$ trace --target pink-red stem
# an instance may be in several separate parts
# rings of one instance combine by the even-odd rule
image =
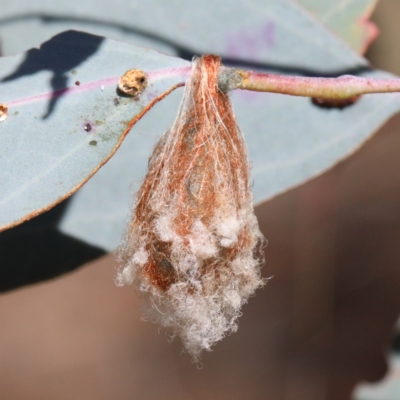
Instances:
[[[318,78],[302,77],[279,75],[247,71],[237,70],[238,78],[236,82],[235,88],[247,90],[278,93],[299,96],[305,96],[324,99],[346,99],[363,94],[374,93],[379,93],[400,92],[400,79],[375,79],[365,78],[348,75],[341,76],[337,78]]]

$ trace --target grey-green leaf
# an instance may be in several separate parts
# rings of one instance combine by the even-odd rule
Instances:
[[[85,182],[112,154],[120,144],[129,121],[142,112],[152,101],[182,80],[179,68],[187,69],[188,62],[150,50],[79,32],[70,31],[61,34],[42,45],[40,49],[33,49],[24,54],[0,59],[1,103],[8,105],[8,117],[0,126],[0,169],[1,173],[0,194],[0,230],[12,226],[39,213],[66,198]],[[116,91],[119,77],[129,68],[143,69],[148,75],[148,86],[138,99],[122,97]],[[176,73],[163,78],[162,70],[176,68]],[[139,141],[134,147],[140,147]]]
[[[378,0],[348,0],[344,1],[298,0],[296,1],[307,9],[323,24],[346,42],[358,53],[363,54],[378,34],[378,30],[374,23],[369,20]]]

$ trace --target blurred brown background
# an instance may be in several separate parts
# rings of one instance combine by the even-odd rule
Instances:
[[[275,276],[245,307],[238,332],[224,340],[203,357],[203,369],[198,369],[182,351],[180,340],[169,343],[167,335],[155,325],[141,321],[141,303],[132,287],[117,288],[113,281],[116,264],[110,255],[60,278],[0,295],[0,400],[101,400],[122,399],[155,400],[256,399],[279,400],[348,400],[357,382],[382,380],[387,370],[385,357],[391,346],[396,321],[400,312],[400,114],[386,124],[359,152],[324,175],[257,208],[257,215],[267,240],[265,276]],[[400,8],[399,0],[381,0],[374,17],[382,33],[367,54],[374,66],[400,74],[400,49],[398,45]]]

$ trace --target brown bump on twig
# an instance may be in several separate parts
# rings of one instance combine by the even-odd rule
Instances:
[[[118,85],[119,90],[128,95],[134,97],[140,95],[147,86],[147,76],[142,70],[136,69],[132,69],[127,71],[126,71],[124,75],[120,78]]]
[[[359,95],[344,99],[332,99],[316,98],[312,98],[312,103],[317,106],[321,108],[330,109],[335,108],[339,109],[343,109],[356,103],[360,97],[360,95]]]
[[[0,104],[0,122],[5,121],[7,119],[8,115],[8,107],[4,104]]]

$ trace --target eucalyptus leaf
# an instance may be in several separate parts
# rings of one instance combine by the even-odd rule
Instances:
[[[307,0],[296,0],[311,12],[319,21],[349,44],[356,52],[363,54],[366,50],[371,42],[375,39],[378,34],[378,30],[373,22],[368,21],[379,0],[357,0],[335,1]]]
[[[129,122],[143,111],[154,100],[182,80],[178,70],[189,65],[186,61],[164,55],[154,51],[75,31],[69,31],[58,35],[42,45],[40,49],[32,49],[25,54],[0,59],[1,102],[7,105],[9,116],[0,126],[0,167],[1,173],[0,198],[0,229],[7,228],[44,211],[68,196],[84,183],[113,153],[119,145]],[[118,78],[131,67],[145,71],[148,75],[148,85],[139,99],[121,97],[117,91]],[[176,67],[177,74],[161,78],[156,72]],[[140,141],[135,146],[140,147]]]
[[[0,26],[4,54],[11,55],[34,46],[39,46],[44,40],[67,29],[76,29],[148,47],[182,57],[212,53],[216,53],[228,60],[258,63],[262,67],[272,70],[284,70],[288,68],[294,73],[302,73],[318,75],[336,73],[343,69],[353,69],[367,64],[361,58],[350,56],[351,52],[343,53],[343,43],[333,39],[333,35],[319,24],[312,15],[294,0],[271,0],[267,2],[260,0],[231,0],[228,7],[217,1],[173,0],[167,2],[160,0],[149,0],[145,2],[122,0],[115,5],[109,2],[96,0],[60,2],[34,1],[22,0],[15,2],[0,0],[1,11]],[[325,61],[314,56],[315,51],[327,52],[333,55],[329,67]],[[322,4],[333,3],[327,0],[321,0]]]

